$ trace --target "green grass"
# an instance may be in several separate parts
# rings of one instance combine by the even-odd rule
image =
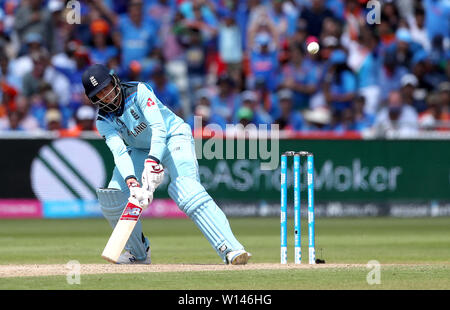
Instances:
[[[381,273],[380,284],[369,285],[366,281],[367,272],[366,268],[340,269],[276,270],[225,271],[203,272],[161,273],[117,274],[91,275],[81,275],[80,285],[68,285],[66,276],[11,278],[0,280],[0,289],[80,289],[84,290],[89,289],[114,290],[118,289],[185,290],[282,290],[351,289],[365,290],[380,289],[386,290],[401,289],[407,290],[418,289],[450,289],[450,270],[448,266],[426,266],[424,267],[382,267]]]
[[[367,285],[366,278],[369,269],[363,268],[342,269],[336,268],[289,270],[261,270],[165,273],[82,275],[81,285],[68,285],[64,276],[13,278],[0,278],[0,289],[117,289],[117,281],[121,282],[121,289],[325,289],[450,289],[450,217],[405,219],[397,218],[318,218],[316,222],[316,257],[325,259],[327,263],[339,263],[366,264],[371,260],[377,260],[382,264],[380,285]],[[85,219],[81,220],[0,220],[0,264],[64,264],[71,260],[77,260],[82,264],[106,262],[99,256],[112,230],[104,219]],[[144,231],[150,239],[152,246],[152,261],[156,264],[221,264],[221,260],[192,222],[185,219],[143,219]],[[279,218],[231,218],[230,223],[235,234],[253,255],[251,263],[279,263]],[[290,218],[288,261],[293,262],[293,224]],[[307,244],[306,223],[302,223],[303,258],[307,263]],[[386,264],[403,264],[398,266],[383,266]]]

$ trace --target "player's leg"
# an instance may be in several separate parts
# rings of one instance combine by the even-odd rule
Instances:
[[[169,172],[171,181],[169,185],[169,195],[176,203],[180,209],[188,215],[202,232],[215,250],[225,263],[244,264],[247,262],[249,255],[244,248],[235,237],[231,229],[228,221],[224,213],[217,205],[201,184],[198,171],[198,165],[195,153],[194,141],[189,131],[187,134],[172,136],[169,140],[167,146],[168,148],[162,163],[165,169]]]
[[[115,168],[110,182],[109,183],[107,188],[102,188],[97,190],[97,194],[102,213],[113,229],[115,227],[128,201],[129,195],[129,191],[124,181],[117,168]],[[142,224],[140,219],[136,225],[125,247],[126,252],[119,259],[119,263],[124,263],[133,262],[136,260],[145,263],[150,263],[150,242],[144,235],[142,231]],[[137,165],[138,159],[134,160]],[[144,159],[141,160],[143,166]],[[136,158],[140,156],[132,156]]]

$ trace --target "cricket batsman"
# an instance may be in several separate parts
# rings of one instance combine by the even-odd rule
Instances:
[[[107,187],[96,190],[103,215],[114,229],[130,197],[136,199],[144,210],[152,202],[154,191],[163,180],[166,170],[170,177],[168,192],[179,208],[193,221],[225,263],[236,265],[246,264],[251,254],[246,251],[233,234],[226,216],[202,186],[200,181],[193,137],[190,126],[159,101],[149,84],[141,82],[132,82],[122,83],[116,75],[103,65],[91,65],[83,74],[82,81],[87,97],[99,109],[96,126],[113,155],[115,166],[112,178]],[[139,220],[126,244],[125,249],[117,263],[124,264],[151,264],[150,241],[143,235],[141,220]]]

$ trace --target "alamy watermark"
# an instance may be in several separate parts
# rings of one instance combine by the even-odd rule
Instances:
[[[369,9],[369,10],[366,16],[366,22],[370,25],[376,24],[380,24],[381,22],[381,5],[380,1],[376,0],[369,0],[367,3],[366,8]]]
[[[66,269],[70,270],[66,273],[66,279],[68,284],[71,285],[75,285],[73,284],[80,285],[81,283],[81,265],[79,261],[75,260],[70,260],[66,265]]]
[[[66,22],[69,24],[81,24],[81,5],[79,1],[72,0],[67,2],[66,7],[67,11],[66,12]]]
[[[252,124],[242,125],[244,124],[227,124],[224,130],[218,124],[209,124],[202,128],[202,117],[194,116],[194,132],[202,132],[215,133],[212,137],[208,139],[203,144],[201,140],[195,144],[195,150],[197,159],[246,159],[245,156],[248,152],[248,159],[261,159],[260,170],[274,170],[278,168],[279,162],[279,124],[273,124],[269,125],[265,124],[258,125]],[[226,151],[224,153],[224,143]],[[248,143],[248,149],[245,147]]]
[[[370,270],[366,276],[366,280],[369,285],[372,285],[377,284],[377,285],[381,284],[381,267],[380,263],[376,260],[372,260],[367,263],[366,267]]]

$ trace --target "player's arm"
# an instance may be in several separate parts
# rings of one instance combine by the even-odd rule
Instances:
[[[163,117],[157,103],[159,102],[153,91],[142,83],[140,83],[138,87],[137,101],[143,113],[145,118],[150,126],[152,135],[151,140],[151,146],[149,156],[154,157],[157,161],[161,160],[166,147],[167,130],[165,124]]]
[[[163,180],[164,176],[164,170],[161,164],[162,157],[166,148],[167,131],[164,120],[158,105],[159,100],[151,89],[141,82],[138,86],[137,101],[145,118],[149,124],[151,131],[151,136],[150,151],[144,165],[144,170],[142,174],[142,186],[152,192],[156,189]]]
[[[113,155],[114,161],[118,169],[122,176],[125,176],[125,181],[130,191],[130,197],[138,200],[140,205],[145,209],[148,205],[152,201],[153,197],[152,193],[147,193],[146,189],[141,187],[135,175],[135,172],[132,160],[128,153],[125,145],[122,139],[115,129],[104,120],[99,119],[96,124],[99,132],[105,140]]]
[[[99,118],[96,122],[97,129],[101,136],[105,139],[106,143],[112,154],[114,159],[114,162],[120,173],[124,177],[126,182],[132,178],[136,179],[135,175],[135,171],[133,163],[127,151],[126,146],[122,139],[115,129],[106,121]]]

